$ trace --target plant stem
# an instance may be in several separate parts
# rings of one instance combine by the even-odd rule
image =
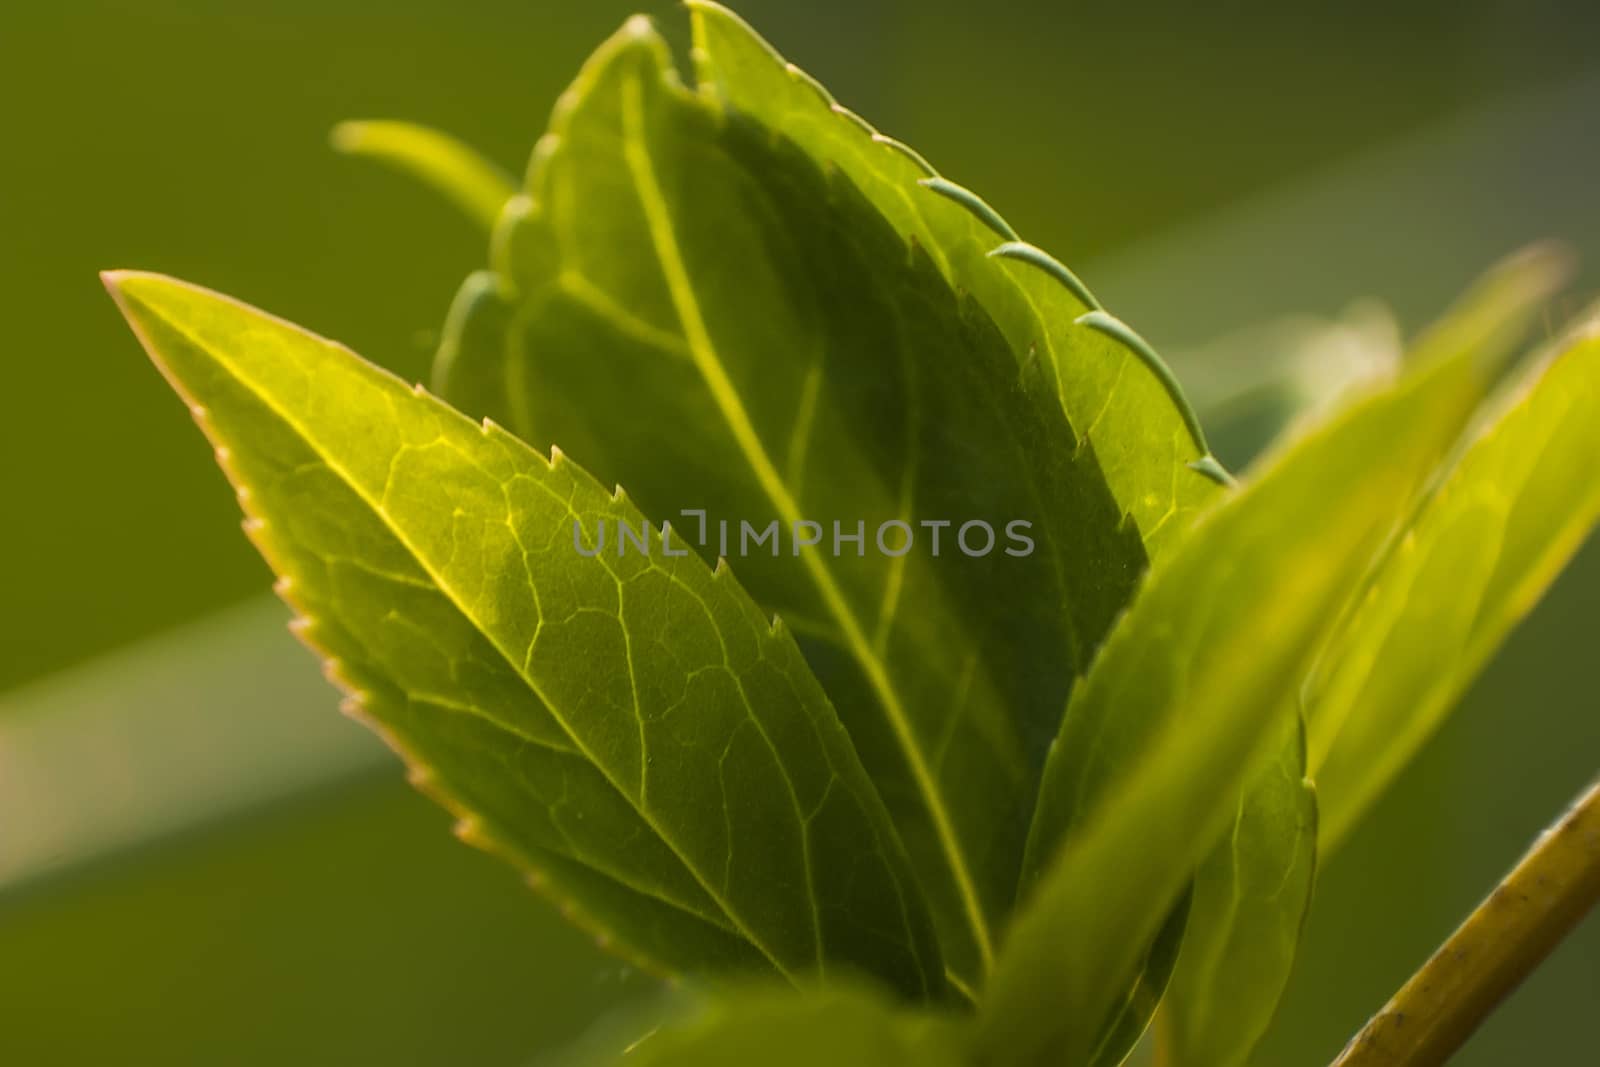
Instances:
[[[1544,832],[1523,859],[1381,1011],[1351,1040],[1332,1067],[1431,1067],[1445,1062],[1465,1041],[1487,1015],[1516,987],[1600,900],[1600,783],[1597,779],[1554,826]]]

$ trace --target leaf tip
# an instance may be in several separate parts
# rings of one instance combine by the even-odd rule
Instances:
[[[127,313],[130,299],[137,298],[143,293],[153,289],[196,289],[200,288],[159,273],[134,269],[119,268],[100,271],[99,276],[107,291],[123,310]]]
[[[654,39],[655,35],[655,29],[653,21],[648,15],[640,14],[634,14],[625,21],[618,35],[625,40],[641,41]]]
[[[138,279],[149,276],[140,271],[124,269],[113,269],[99,271],[99,277],[107,292],[142,344],[149,352],[149,347],[137,322],[132,303],[132,289],[137,288]]]
[[[1568,283],[1576,272],[1578,264],[1578,254],[1571,245],[1559,239],[1548,238],[1533,242],[1505,259],[1498,269],[1504,272],[1528,272],[1537,278],[1535,284],[1548,293]]]
[[[365,140],[370,124],[364,120],[346,120],[337,123],[330,129],[328,137],[329,143],[333,150],[342,154],[353,154],[359,152]]]

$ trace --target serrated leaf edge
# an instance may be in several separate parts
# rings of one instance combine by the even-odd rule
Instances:
[[[1005,242],[988,253],[989,257],[1014,259],[1040,269],[1093,311],[1104,311],[1098,299],[1069,269],[1041,250],[1023,240],[1003,215],[977,194],[940,174],[924,156],[900,141],[881,133],[864,118],[838,103],[831,93],[813,76],[785,58],[740,15],[714,0],[683,0],[688,10],[709,12],[739,24],[765,50],[773,62],[793,80],[808,85],[834,114],[878,145],[907,159],[926,174],[916,184],[926,191],[960,206]],[[1222,486],[1231,487],[1235,482],[1207,444],[1198,418],[1170,366],[1144,340],[1125,328],[1127,336],[1112,331],[1100,331],[1123,346],[1153,373],[1178,412],[1202,457],[1185,465],[1188,469]],[[700,87],[706,95],[711,95],[709,85]],[[951,275],[946,262],[942,273]],[[1079,319],[1076,325],[1089,325]]]

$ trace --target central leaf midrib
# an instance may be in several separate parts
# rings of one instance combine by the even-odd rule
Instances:
[[[631,70],[621,83],[622,150],[651,240],[691,355],[729,429],[761,487],[786,523],[799,522],[803,516],[763,445],[711,339],[678,245],[671,215],[655,173],[644,131],[642,74]],[[957,833],[886,667],[827,567],[813,554],[802,554],[806,571],[843,632],[850,651],[865,672],[899,742],[930,815],[971,927],[984,972],[992,966],[993,950],[987,923]]]

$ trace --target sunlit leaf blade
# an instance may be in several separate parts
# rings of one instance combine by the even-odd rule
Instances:
[[[1294,742],[1278,746],[1279,757],[1259,772],[1243,795],[1224,838],[1197,869],[1192,890],[1189,927],[1158,1023],[1163,1063],[1172,1067],[1236,1067],[1246,1062],[1271,1020],[1294,962],[1315,876],[1317,819],[1315,791],[1305,777],[1305,745],[1297,722]]]
[[[1187,527],[1195,514],[1217,496],[1219,479],[1197,420],[1160,359],[1135,335],[1105,313],[1089,290],[1064,265],[1022,240],[996,212],[970,192],[938,175],[922,156],[874,130],[796,66],[789,64],[734,13],[708,0],[688,0],[693,20],[696,68],[703,90],[793,140],[814,158],[839,168],[899,232],[915,239],[954,287],[972,294],[995,320],[1014,350],[1035,354],[1051,368],[1063,407],[1075,428],[1090,441],[1119,505],[1134,519],[1152,556],[1159,556]]]
[[[1517,622],[1532,608],[1600,518],[1600,330],[1592,322],[1529,370],[1499,397],[1477,432],[1377,572],[1363,600],[1327,652],[1306,692],[1313,772],[1324,809],[1326,847],[1335,847],[1369,804],[1431,734]]]
[[[487,231],[491,228],[508,199],[515,193],[515,183],[503,170],[451,135],[412,123],[388,120],[352,120],[338,124],[331,133],[331,143],[341,152],[375,159],[412,174],[447,198]]]
[[[690,1018],[668,1022],[636,1042],[616,1063],[622,1067],[816,1067],[885,1067],[904,1064],[919,1067],[958,1067],[969,1062],[961,1050],[960,1033],[953,1020],[901,1011],[871,990],[849,986],[802,994],[745,990],[704,1004]]]
[[[1317,841],[1316,797],[1301,784],[1307,761],[1305,740],[1297,722],[1274,762],[1251,783],[1235,814],[1232,832],[1222,838],[1197,873],[1195,900],[1179,974],[1173,979],[1163,1027],[1173,1065],[1243,1063],[1271,1020],[1290,974],[1311,888]],[[1566,256],[1556,248],[1536,246],[1499,264],[1411,347],[1412,374],[1455,363],[1493,375],[1544,302],[1566,277]],[[1374,496],[1364,506],[1391,507],[1397,518],[1410,514],[1410,500],[1432,473],[1436,456],[1423,452],[1411,468],[1413,485],[1388,501]],[[1324,628],[1324,641],[1360,594],[1365,568],[1352,572],[1343,603]],[[1460,425],[1467,409],[1452,402],[1422,416]]]
[[[1011,904],[1039,772],[1072,683],[1131,592],[1146,555],[1109,489],[1092,448],[1073,437],[1040,359],[1010,346],[978,304],[955,293],[920,246],[898,233],[849,181],[776,132],[679,85],[662,42],[646,20],[634,20],[598,52],[566,94],[531,166],[528,193],[509,207],[493,242],[498,278],[473,277],[452,313],[445,386],[467,406],[480,401],[538,446],[554,440],[604,480],[625,483],[647,513],[668,518],[683,509],[706,509],[705,553],[724,554],[759,601],[795,628],[889,807],[932,902],[948,964],[968,986],[982,980],[996,928]],[[819,522],[824,544],[799,550],[795,523]],[[775,522],[776,540],[749,544],[742,521],[758,534]],[[1011,524],[1028,523],[1033,550],[1009,537]],[[834,523],[863,542],[834,540]]]
[[[1241,792],[1293,720],[1295,694],[1325,629],[1416,489],[1456,437],[1484,388],[1475,352],[1438,360],[1353,404],[1281,449],[1156,566],[1075,691],[1045,774],[1024,871],[1022,902],[986,1000],[986,1042],[1018,1063],[1084,1064],[1125,983],[1183,887],[1231,821]]]
[[[824,696],[788,635],[764,616],[727,572],[712,573],[695,555],[667,556],[658,538],[650,556],[577,553],[573,523],[625,522],[642,529],[641,513],[557,454],[548,461],[490,423],[479,426],[337,346],[227,298],[159,276],[119,272],[107,282],[158,366],[192,407],[238,487],[255,541],[280,575],[280,590],[304,617],[303,636],[324,654],[354,705],[409,760],[418,783],[462,817],[463,835],[505,855],[637,959],[689,973],[732,968],[802,977],[861,969],[916,997],[940,991],[943,972],[923,905],[885,812]]]

